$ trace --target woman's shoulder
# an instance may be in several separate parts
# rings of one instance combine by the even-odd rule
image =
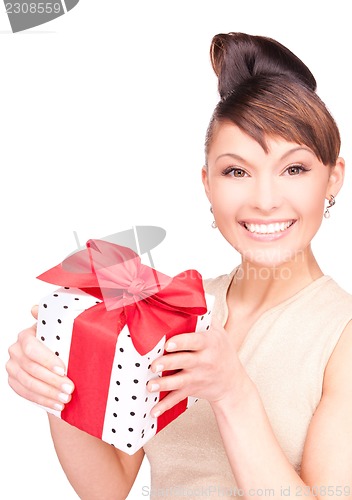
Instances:
[[[234,276],[237,269],[237,267],[227,274],[222,274],[216,277],[203,279],[203,284],[205,292],[212,295],[217,295],[227,290]]]
[[[326,278],[325,285],[325,289],[328,295],[330,296],[330,300],[343,300],[347,302],[348,303],[352,303],[352,293],[348,291],[336,281],[332,278],[331,277],[326,275],[325,278]]]
[[[237,267],[229,273],[220,275],[214,278],[203,279],[203,285],[205,293],[214,297],[214,301],[212,307],[212,312],[213,316],[217,318],[222,324],[225,324],[228,314],[227,304],[226,301],[227,291],[230,285],[237,268]]]

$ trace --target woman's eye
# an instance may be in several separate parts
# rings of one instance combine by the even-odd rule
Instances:
[[[244,177],[247,175],[246,173],[243,169],[236,167],[228,167],[230,168],[225,169],[223,173],[224,176],[230,176],[239,178]]]
[[[298,175],[303,172],[307,172],[309,169],[306,168],[301,165],[291,165],[285,170],[285,174],[287,171],[287,174],[291,176]]]

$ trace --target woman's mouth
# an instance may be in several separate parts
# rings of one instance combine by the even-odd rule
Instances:
[[[249,234],[251,236],[257,239],[272,240],[280,237],[284,235],[289,228],[297,221],[292,219],[291,220],[281,221],[272,221],[268,223],[261,222],[257,221],[249,222],[244,221],[240,222],[240,226],[241,224]]]

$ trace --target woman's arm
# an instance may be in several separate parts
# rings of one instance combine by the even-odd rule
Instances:
[[[352,499],[352,372],[351,368],[352,344],[352,324],[346,328],[330,360],[326,371],[322,399],[311,422],[304,451],[301,478],[288,460],[275,436],[258,391],[235,354],[230,337],[221,325],[213,325],[208,334],[203,332],[177,335],[167,342],[165,349],[171,353],[152,362],[152,370],[180,370],[175,374],[158,378],[158,387],[154,387],[154,381],[147,384],[150,390],[172,391],[152,409],[152,413],[162,413],[189,394],[208,400],[212,406],[234,476],[243,499],[256,499],[266,497],[281,499],[285,497],[324,498],[335,498]]]
[[[326,487],[326,497],[334,488],[337,492],[334,497],[340,496],[345,499],[352,498],[352,368],[352,322],[350,322],[345,329],[338,342],[332,354],[325,370],[322,399],[311,421],[303,455],[301,476],[309,484],[320,484]],[[342,489],[342,494],[339,494],[337,488]]]
[[[125,500],[133,485],[141,465],[144,455],[143,448],[131,456],[96,438],[68,424],[64,421],[54,416],[49,414],[51,433],[56,451],[61,465],[71,484],[80,498],[84,500]]]
[[[236,397],[211,403],[229,462],[236,480],[237,488],[243,492],[242,499],[258,499],[264,496],[277,499],[285,497],[284,490],[287,496],[299,496],[299,492],[305,499],[314,497],[289,462],[275,436],[260,397],[253,383],[248,380],[248,386],[242,393],[241,398]],[[287,495],[288,490],[291,495]]]
[[[248,388],[239,402],[237,397],[212,404],[227,454],[239,487],[243,489],[250,498],[259,498],[264,490],[269,495],[275,498],[282,498],[285,490],[287,496],[300,496],[306,498],[335,498],[352,499],[352,372],[351,368],[352,346],[352,323],[349,323],[342,335],[327,365],[325,372],[322,398],[311,421],[305,444],[300,478],[296,473],[284,455],[274,435],[259,396],[253,384],[249,383]]]

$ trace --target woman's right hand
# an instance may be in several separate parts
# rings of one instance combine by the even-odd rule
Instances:
[[[36,323],[33,326],[20,332],[17,340],[9,349],[9,359],[6,365],[6,369],[8,373],[8,381],[10,386],[16,393],[24,398],[36,403],[52,409],[61,411],[64,407],[71,399],[71,395],[74,389],[74,383],[65,375],[66,369],[62,360],[43,344],[40,340],[36,338]],[[32,311],[33,317],[37,320],[38,306],[33,306]]]

